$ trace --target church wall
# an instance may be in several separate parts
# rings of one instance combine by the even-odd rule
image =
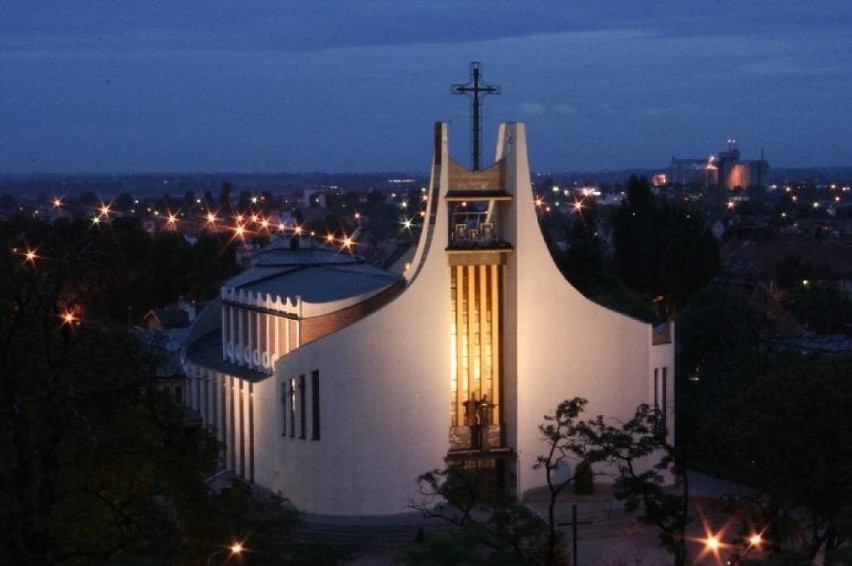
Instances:
[[[505,336],[507,360],[517,359],[513,368],[507,368],[507,380],[514,378],[517,428],[513,441],[518,453],[516,474],[520,493],[545,483],[544,472],[532,470],[536,457],[545,451],[538,430],[545,414],[552,414],[560,401],[578,396],[589,400],[583,419],[601,414],[626,420],[631,417],[637,405],[652,402],[653,364],[674,366],[672,344],[651,347],[652,326],[609,310],[586,299],[567,282],[554,263],[543,239],[536,215],[526,155],[508,161],[507,180],[519,179],[519,185],[510,189],[515,194],[517,215],[509,228],[517,252],[509,258],[508,296],[518,307],[507,309],[507,329],[514,328],[515,332]],[[523,125],[507,127],[515,147],[525,147]],[[673,384],[674,368],[669,366],[668,370]]]
[[[281,435],[280,425],[258,427],[256,443],[264,449],[257,451],[256,481],[290,498],[298,508],[311,513],[343,515],[409,513],[411,503],[418,498],[416,478],[428,470],[445,467],[449,427],[449,267],[443,252],[445,241],[436,240],[420,272],[401,295],[378,311],[334,333],[302,346],[278,361],[275,378],[259,383],[256,397],[264,414],[281,413],[281,384],[293,378],[319,371],[321,427],[321,437],[319,441]],[[434,234],[446,234],[446,215],[437,215]],[[312,414],[306,415],[309,428]],[[305,406],[311,412],[310,398]]]
[[[307,343],[325,335],[335,332],[349,325],[393,300],[393,298],[401,292],[403,284],[397,283],[368,299],[339,311],[324,315],[302,320],[302,344]]]

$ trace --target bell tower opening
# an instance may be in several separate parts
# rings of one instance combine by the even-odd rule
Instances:
[[[450,319],[450,347],[449,454],[458,456],[505,450],[502,398],[503,394],[502,331],[506,259],[513,249],[500,232],[513,198],[503,189],[504,164],[501,160],[485,170],[471,171],[450,160],[449,189],[446,195],[449,231],[446,250],[449,267]]]

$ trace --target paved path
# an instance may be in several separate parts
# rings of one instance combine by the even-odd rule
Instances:
[[[577,566],[667,566],[673,563],[672,557],[660,546],[656,529],[639,521],[636,516],[625,512],[622,502],[616,500],[608,486],[596,486],[597,493],[578,497],[568,491],[560,495],[557,506],[557,521],[564,525],[560,527],[571,554],[572,545],[570,524],[573,505],[577,506],[578,527],[577,532]],[[303,538],[339,546],[350,553],[348,566],[389,566],[394,564],[393,557],[413,546],[419,534],[449,534],[450,528],[447,523],[439,519],[425,519],[418,512],[398,515],[375,517],[345,517],[308,515],[304,517]],[[732,486],[694,472],[690,475],[691,493],[697,498],[706,500],[731,491]],[[543,488],[528,493],[523,502],[543,518],[547,518],[548,492]],[[698,555],[702,547],[700,539],[704,535],[700,519],[696,518],[691,526],[690,556]],[[718,563],[711,557],[704,557],[703,565],[714,566]]]

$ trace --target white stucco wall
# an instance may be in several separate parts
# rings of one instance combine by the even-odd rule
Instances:
[[[674,377],[673,345],[651,347],[652,326],[609,310],[585,298],[568,283],[555,265],[547,248],[536,217],[527,156],[522,149],[526,147],[524,124],[507,124],[502,137],[513,142],[498,144],[498,151],[504,148],[509,169],[507,180],[518,183],[508,189],[515,194],[516,214],[509,233],[516,252],[510,257],[507,280],[509,301],[515,301],[516,307],[507,306],[507,330],[505,352],[507,360],[516,360],[511,371],[507,366],[507,380],[516,377],[517,428],[513,443],[517,451],[517,472],[520,493],[545,483],[544,472],[532,470],[536,457],[545,451],[538,430],[545,414],[552,414],[560,401],[578,396],[589,400],[584,418],[591,418],[599,414],[627,420],[639,404],[653,402],[653,364],[668,365],[671,383]]]
[[[279,360],[274,380],[263,381],[255,398],[262,400],[264,415],[280,413],[280,385],[286,379],[320,370],[321,441],[280,436],[281,425],[258,427],[257,450],[256,482],[281,492],[299,508],[313,513],[342,515],[387,514],[411,511],[410,504],[418,498],[416,478],[426,471],[443,467],[448,446],[450,342],[449,269],[443,250],[446,244],[447,214],[437,214],[434,235],[424,266],[401,296],[375,313],[335,333],[309,343]],[[442,200],[430,199],[429,206],[444,206]]]

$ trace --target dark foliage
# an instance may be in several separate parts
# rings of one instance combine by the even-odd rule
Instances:
[[[433,470],[420,476],[417,480],[424,498],[412,506],[430,517],[439,517],[454,527],[447,536],[426,536],[415,549],[402,558],[403,563],[417,565],[530,565],[543,563],[547,552],[547,524],[505,491],[490,487],[480,471],[465,468],[463,464],[453,464],[442,470]]]
[[[700,214],[681,204],[664,198],[655,198],[646,179],[633,176],[627,183],[627,201],[618,209],[613,221],[613,248],[615,265],[620,280],[629,288],[641,293],[654,304],[659,320],[672,320],[698,290],[707,284],[719,269],[719,254],[718,245]]]

